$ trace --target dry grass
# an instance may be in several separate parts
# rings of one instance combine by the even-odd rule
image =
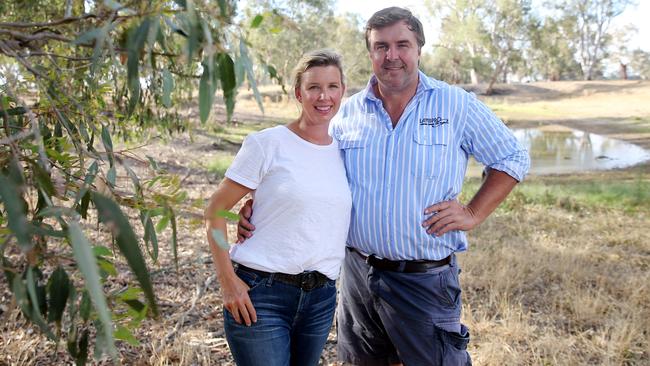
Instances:
[[[470,250],[459,256],[464,294],[463,320],[471,329],[470,350],[475,365],[650,365],[650,241],[647,227],[650,220],[650,205],[647,192],[650,182],[650,165],[625,170],[552,177],[531,177],[480,227],[470,234]],[[130,365],[225,365],[233,364],[223,334],[218,286],[209,280],[213,273],[202,231],[191,216],[201,211],[188,207],[186,215],[180,221],[180,272],[174,273],[169,251],[162,251],[159,263],[151,265],[161,311],[161,319],[145,321],[135,336],[142,342],[137,348],[119,342],[120,363]],[[185,135],[173,139],[168,146],[148,146],[142,153],[155,156],[170,169],[185,177],[184,186],[189,195],[188,202],[208,197],[218,180],[208,169],[210,160],[219,158],[224,145],[214,140],[238,138],[236,132],[229,128],[195,135],[190,142]],[[33,325],[27,323],[13,304],[3,276],[0,282],[0,365],[48,365],[71,364],[63,342],[57,346],[43,337]],[[587,83],[563,84],[548,85],[536,98],[552,95],[543,103],[552,103],[551,111],[588,101],[599,91],[584,97],[584,90],[595,90]],[[605,93],[627,106],[626,95],[637,95],[627,83],[612,83]],[[335,336],[333,330],[322,359],[324,365],[335,361]],[[632,133],[643,131],[650,116],[650,110],[640,115],[641,123],[624,124]],[[284,121],[291,116],[286,112],[279,116],[256,117],[255,123],[270,123],[274,119]],[[245,122],[257,112],[251,100],[250,110],[235,117]],[[620,133],[616,124],[603,124],[606,135]],[[269,105],[266,112],[290,108],[283,102]],[[576,194],[586,184],[602,186]],[[478,184],[474,180],[469,182],[467,196]],[[614,190],[620,193],[620,199],[606,196]],[[645,100],[650,100],[650,87],[640,84],[647,92]],[[516,100],[511,94],[505,102],[513,106]],[[101,231],[90,235],[97,241],[101,240]],[[94,364],[110,364],[105,358]],[[571,127],[576,125],[563,121],[561,125]],[[587,124],[591,114],[580,122]],[[530,94],[521,99],[530,102]]]
[[[551,206],[528,205],[510,211],[497,213],[471,235],[471,247],[468,253],[461,255],[462,277],[465,294],[464,320],[473,331],[471,352],[477,365],[510,365],[514,364],[559,365],[599,364],[606,365],[644,364],[650,361],[648,333],[650,329],[649,285],[650,245],[647,239],[647,225],[650,207],[633,215],[614,210],[599,210],[595,212],[579,212]]]

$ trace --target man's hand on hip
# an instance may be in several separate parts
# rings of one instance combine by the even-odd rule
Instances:
[[[253,199],[248,199],[241,208],[239,212],[239,220],[237,230],[237,243],[243,243],[246,239],[252,237],[255,226],[251,224],[250,219],[252,215],[252,207]]]
[[[422,223],[423,227],[427,228],[427,233],[432,234],[436,236],[440,236],[450,231],[457,230],[470,230],[477,226],[480,222],[471,208],[462,204],[455,200],[451,200],[435,204],[425,209],[425,215],[432,215]]]

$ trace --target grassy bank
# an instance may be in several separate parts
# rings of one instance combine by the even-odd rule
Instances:
[[[622,171],[569,177],[533,177],[518,188],[488,221],[470,234],[470,250],[459,257],[463,268],[462,281],[465,292],[464,320],[473,331],[471,352],[478,365],[575,365],[594,364],[605,365],[646,364],[650,362],[648,334],[650,330],[650,308],[646,301],[650,298],[650,248],[647,225],[650,220],[649,180],[647,174]],[[470,192],[479,182],[473,179],[467,187]]]

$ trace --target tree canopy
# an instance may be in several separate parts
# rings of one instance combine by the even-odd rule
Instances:
[[[146,261],[157,261],[159,251],[158,232],[171,230],[171,251],[177,256],[176,207],[186,199],[178,178],[160,169],[154,159],[115,149],[114,141],[141,138],[153,131],[163,135],[187,129],[186,104],[198,96],[200,122],[206,123],[218,93],[230,118],[233,111],[237,89],[245,80],[256,91],[256,83],[245,33],[256,25],[235,23],[236,1],[220,0],[216,4],[206,1],[132,1],[31,0],[1,3],[0,42],[0,204],[0,264],[21,312],[54,341],[66,339],[69,353],[80,363],[87,361],[90,334],[95,334],[95,357],[107,353],[115,358],[114,338],[137,344],[129,330],[147,316],[158,316],[157,304]],[[119,293],[104,293],[103,282],[118,274],[110,258],[113,250],[119,252],[131,269],[135,282]],[[83,229],[94,222],[103,227],[114,242],[113,249],[90,239]],[[132,168],[133,161],[148,165],[150,172],[144,180]],[[135,223],[128,218],[134,211],[140,219]],[[139,237],[134,227],[139,226],[144,234]]]

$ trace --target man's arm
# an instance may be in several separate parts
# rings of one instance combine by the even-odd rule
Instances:
[[[453,230],[462,230],[467,231],[472,229],[481,223],[492,213],[514,188],[518,181],[506,173],[493,169],[489,169],[487,173],[486,177],[478,191],[467,205],[464,205],[455,200],[442,202],[430,206],[425,209],[425,214],[433,215],[423,222],[423,227],[428,228],[427,233],[439,236]]]
[[[252,215],[252,206],[253,200],[249,198],[241,208],[239,212],[239,217],[240,217],[237,228],[237,244],[243,243],[246,239],[252,237],[255,226],[251,224],[250,219]]]

